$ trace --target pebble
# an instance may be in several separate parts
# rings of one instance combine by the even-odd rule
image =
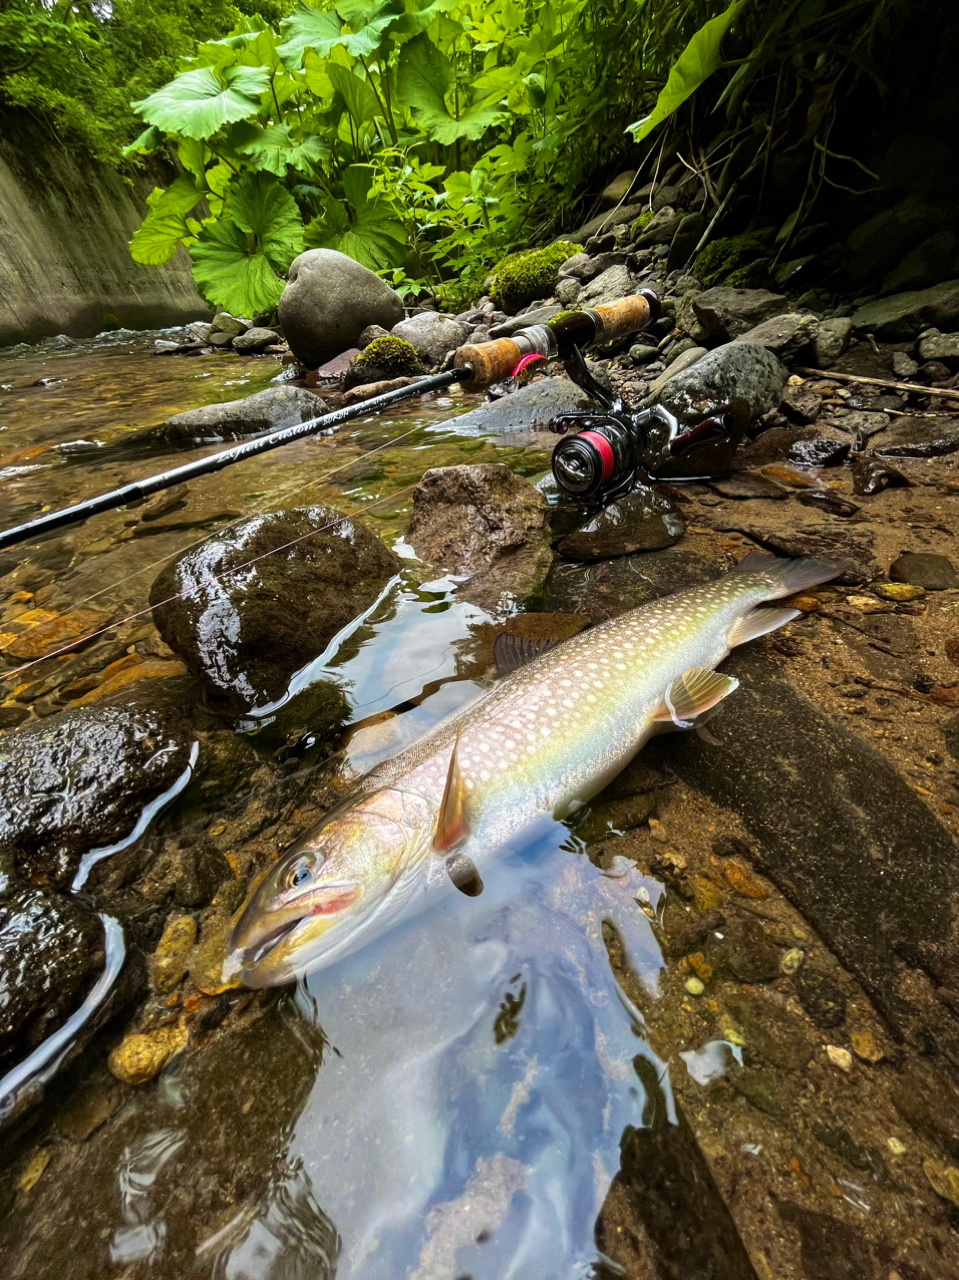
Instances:
[[[887,606],[881,601],[871,596],[851,595],[846,597],[845,604],[857,612],[869,614],[874,613],[885,612]]]
[[[875,593],[884,599],[896,602],[906,602],[920,598],[926,594],[926,590],[922,586],[898,582],[877,584],[873,589]]]
[[[669,843],[669,837],[661,821],[651,817],[648,822],[650,832],[653,838],[661,843]]]
[[[16,1183],[17,1190],[23,1192],[29,1192],[40,1179],[51,1159],[52,1153],[51,1148],[42,1148],[32,1156]]]
[[[942,554],[903,552],[895,562],[890,566],[889,575],[893,581],[922,587],[928,590],[939,590],[959,588],[959,577],[951,560]]]
[[[895,1156],[900,1156],[906,1153],[907,1149],[906,1145],[895,1136],[890,1136],[887,1140],[887,1145],[891,1153]]]
[[[930,1158],[923,1161],[923,1170],[930,1184],[938,1195],[959,1207],[959,1169],[954,1166],[947,1165],[943,1162]]]
[[[853,1066],[853,1058],[852,1053],[848,1050],[839,1046],[833,1045],[826,1045],[826,1053],[830,1062],[839,1069],[846,1073],[851,1073]]]
[[[130,1033],[109,1055],[108,1066],[112,1074],[124,1084],[141,1085],[153,1079],[173,1056],[185,1049],[188,1041],[188,1034],[185,1027],[177,1025],[160,1028],[150,1033]]]
[[[852,1031],[850,1037],[853,1051],[858,1058],[869,1063],[876,1063],[884,1057],[883,1051],[871,1033],[867,1031]]]
[[[730,859],[723,862],[723,872],[727,880],[734,891],[742,896],[757,900],[768,898],[769,894],[765,885],[750,869],[738,861]]]
[[[761,474],[794,488],[805,489],[813,488],[818,482],[816,477],[795,467],[780,463],[772,463],[761,468]]]
[[[701,979],[695,976],[687,979],[684,985],[687,993],[693,996],[701,996],[705,989],[705,985]]]
[[[694,897],[694,905],[697,911],[702,914],[718,906],[721,901],[721,893],[717,884],[708,877],[700,875],[692,876],[692,885]]]
[[[690,966],[694,971],[695,975],[704,983],[708,982],[713,976],[713,969],[706,959],[702,951],[689,954],[686,958]]]
[[[780,965],[781,970],[785,975],[790,976],[794,975],[800,968],[805,958],[805,952],[800,948],[790,948],[782,958]]]
[[[187,970],[190,952],[195,944],[197,933],[197,925],[193,915],[184,914],[169,916],[156,950],[152,958],[152,976],[154,989],[161,994],[169,993],[175,988]]]

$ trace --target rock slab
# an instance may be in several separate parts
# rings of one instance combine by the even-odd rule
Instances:
[[[303,388],[283,384],[270,387],[254,395],[233,401],[217,403],[174,415],[156,433],[168,443],[190,445],[204,441],[237,439],[302,423],[328,412],[327,406],[319,396]]]
[[[299,361],[313,370],[347,348],[357,346],[360,334],[368,325],[379,325],[388,330],[403,319],[404,309],[400,297],[375,273],[346,255],[330,249],[310,249],[293,260],[278,310],[280,323],[291,350]]]
[[[604,507],[577,530],[563,539],[557,549],[564,558],[577,562],[596,561],[643,551],[659,550],[675,544],[685,534],[685,523],[679,511],[666,496],[638,485],[618,500]]]
[[[11,856],[21,877],[35,885],[62,887],[70,883],[84,853],[120,842],[132,833],[146,805],[168,790],[188,766],[193,734],[175,711],[143,702],[126,705],[99,704],[59,713],[16,730],[0,741],[0,855]]]
[[[180,655],[203,684],[212,705],[237,713],[275,702],[286,694],[291,676],[323,651],[329,640],[373,602],[400,565],[398,558],[367,528],[329,508],[312,505],[253,517],[182,555],[158,576],[151,591],[155,622],[167,644]],[[219,581],[222,574],[241,565],[248,566]],[[159,603],[185,592],[191,594],[166,604]]]

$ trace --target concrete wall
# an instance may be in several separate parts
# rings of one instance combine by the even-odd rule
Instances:
[[[163,180],[137,179],[131,188],[113,170],[78,158],[52,141],[19,146],[0,136],[0,346],[64,333],[76,337],[91,336],[104,328],[104,316],[110,313],[131,329],[181,323],[210,313],[193,286],[188,256],[182,248],[165,267],[142,267],[130,258],[128,242],[143,218],[146,194]]]

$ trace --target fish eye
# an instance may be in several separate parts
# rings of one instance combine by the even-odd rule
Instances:
[[[322,865],[323,859],[309,859],[302,857],[294,862],[287,873],[285,880],[286,888],[298,888],[309,882]]]

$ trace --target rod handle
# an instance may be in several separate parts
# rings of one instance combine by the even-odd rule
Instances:
[[[494,383],[511,375],[523,355],[523,351],[513,339],[507,337],[479,344],[470,344],[460,347],[456,354],[454,367],[461,368],[468,365],[471,371],[470,378],[462,380],[461,384],[466,390],[477,391],[485,389]]]
[[[636,294],[605,304],[601,304],[592,309],[601,316],[604,328],[602,338],[603,343],[643,329],[658,318],[661,312],[661,302],[657,293],[651,289],[643,289]]]

